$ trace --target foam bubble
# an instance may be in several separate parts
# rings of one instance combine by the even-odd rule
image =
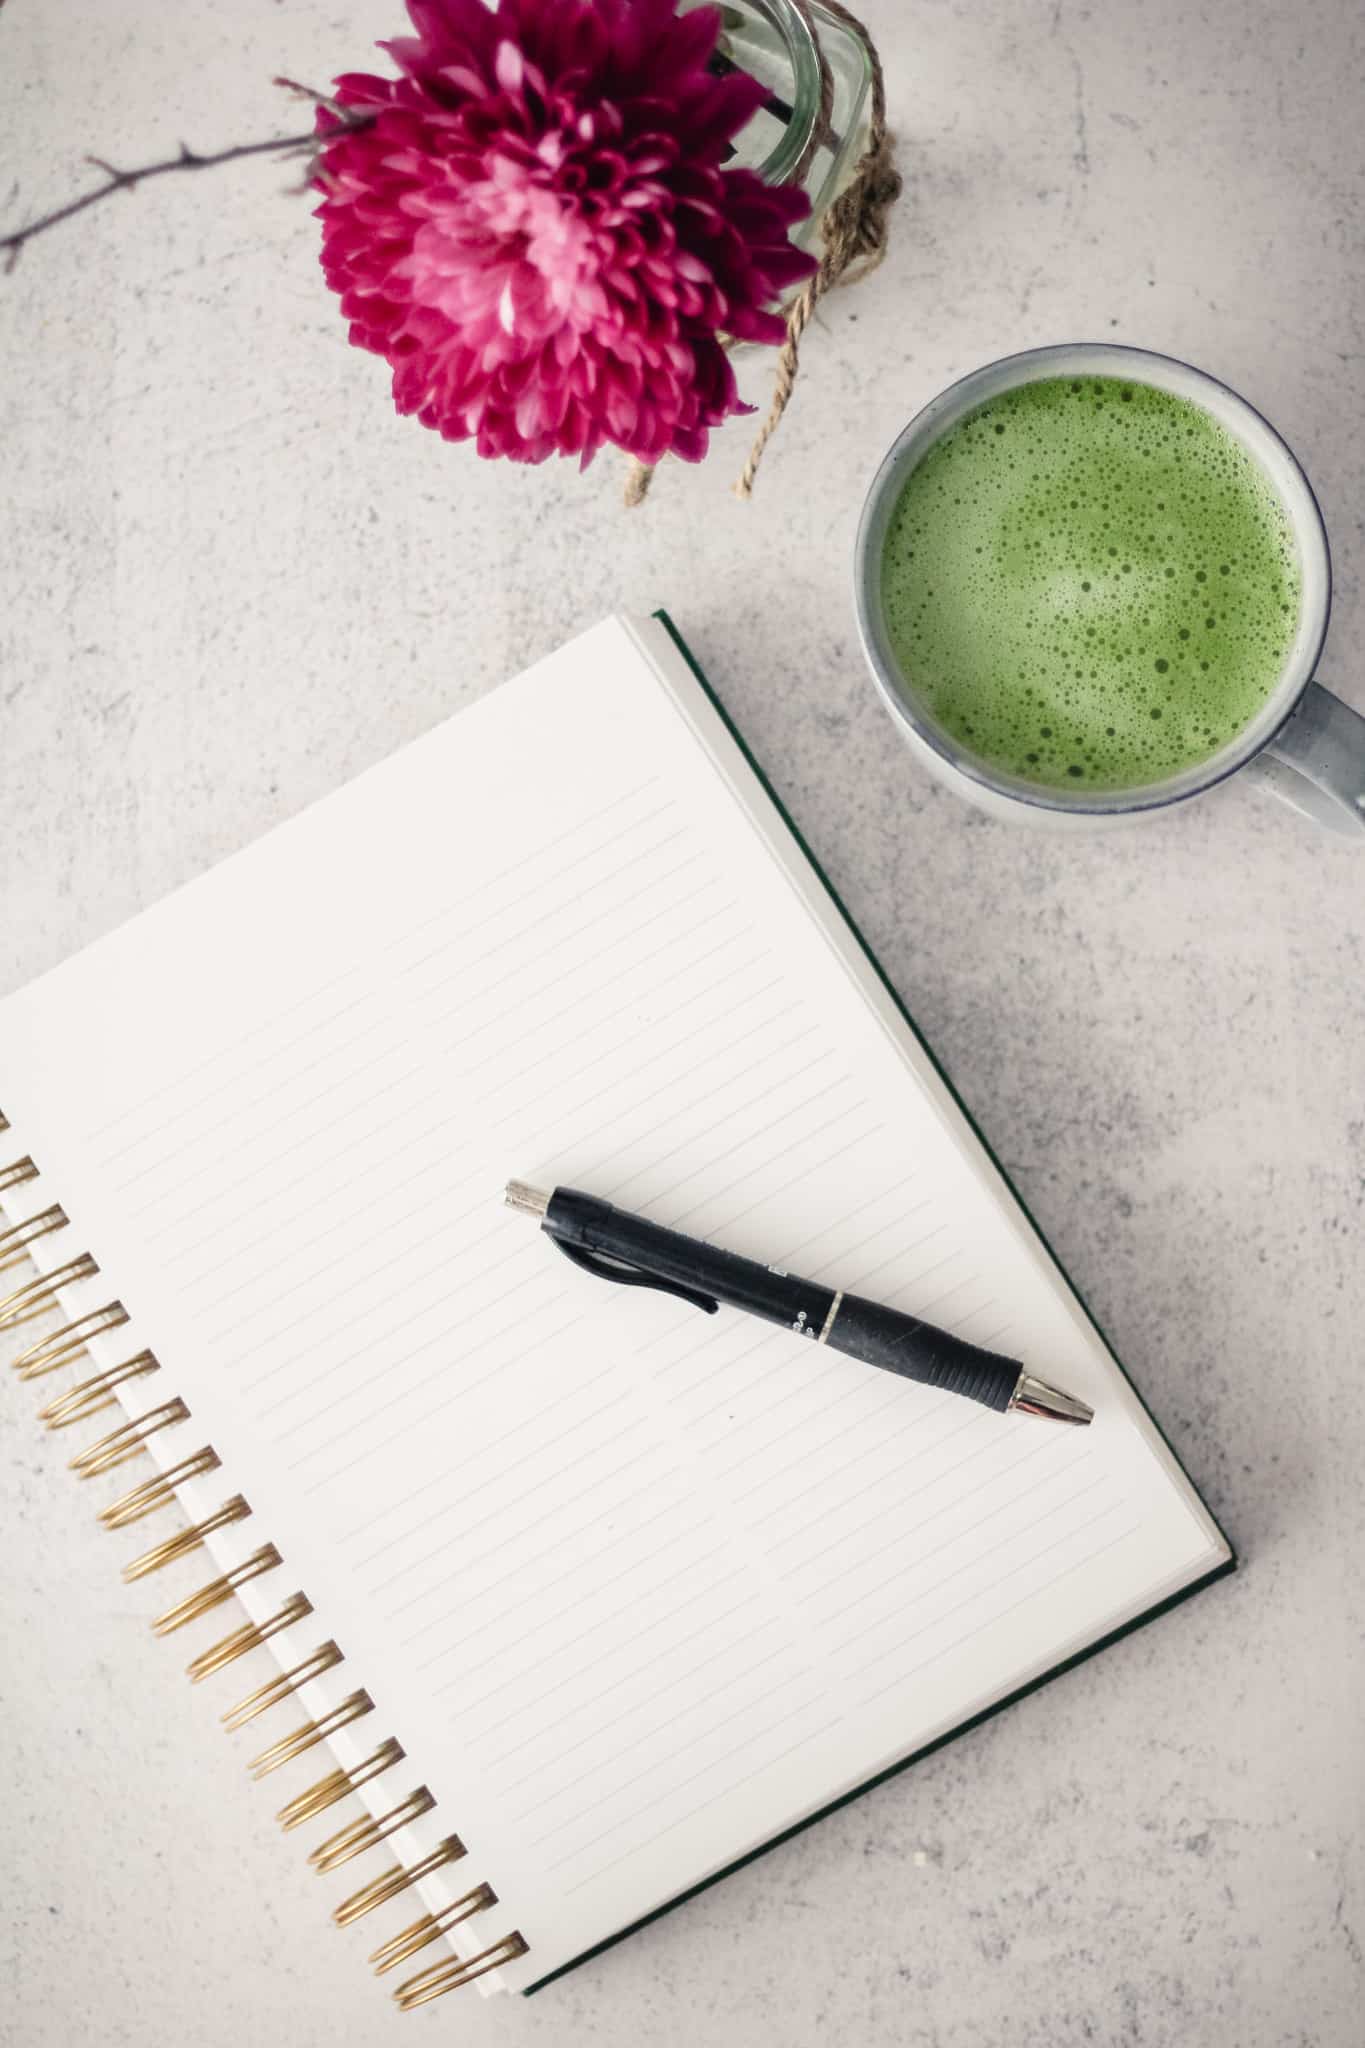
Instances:
[[[1058,380],[1020,386],[969,415],[934,446],[910,477],[892,516],[883,561],[883,604],[896,654],[947,730],[998,766],[1051,786],[1129,787],[1156,781],[1210,754],[1252,717],[1277,680],[1299,598],[1299,568],[1283,510],[1253,460],[1201,409],[1148,386],[1115,380]],[[1208,609],[1216,578],[1220,611]]]

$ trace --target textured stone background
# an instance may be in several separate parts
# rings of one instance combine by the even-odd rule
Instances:
[[[145,188],[33,247],[1,289],[4,597],[0,610],[0,989],[17,984],[307,803],[606,610],[668,604],[1245,1557],[1242,1573],[523,2007],[464,1998],[400,2024],[361,1966],[373,1936],[326,1928],[333,1893],[275,1833],[205,1695],[144,1627],[163,1591],[119,1587],[117,1541],[94,1528],[94,1501],[33,1422],[34,1388],[2,1388],[4,1858],[0,1860],[0,2039],[18,2044],[377,2044],[426,2025],[469,2044],[1070,2048],[1079,2042],[1347,2048],[1361,2040],[1365,1679],[1361,1472],[1365,1306],[1365,848],[1336,844],[1241,785],[1136,833],[1052,841],[986,823],[934,789],[897,744],[861,669],[850,622],[849,551],[865,480],[906,416],[955,375],[1004,351],[1077,336],[1129,340],[1198,360],[1244,390],[1297,445],[1323,501],[1337,557],[1337,608],[1324,676],[1361,708],[1365,319],[1360,283],[1365,32],[1349,0],[1298,10],[1257,0],[1078,6],[1067,0],[865,0],[884,52],[909,186],[885,271],[832,305],[811,338],[799,393],[750,509],[726,495],[742,432],[701,473],[665,475],[643,515],[618,511],[616,472],[488,468],[390,413],[381,364],[350,350],[318,277],[308,208],[262,163]],[[322,81],[399,25],[398,0],[10,0],[0,24],[6,220],[77,190],[87,148],[121,160],[266,132],[288,116],[267,82],[279,70]]]

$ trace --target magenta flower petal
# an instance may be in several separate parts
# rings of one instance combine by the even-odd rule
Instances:
[[[400,75],[347,74],[336,82],[339,101],[376,117],[353,133],[322,112],[322,265],[357,345],[384,356],[392,368],[394,404],[451,440],[473,439],[481,454],[537,463],[558,452],[587,462],[609,441],[649,464],[669,453],[700,461],[711,428],[743,407],[721,337],[774,342],[786,331],[773,302],[816,267],[788,238],[808,207],[804,195],[723,163],[729,142],[762,102],[763,88],[742,73],[714,79],[706,67],[720,29],[719,10],[705,6],[679,17],[671,0],[407,0],[414,34],[386,44]]]

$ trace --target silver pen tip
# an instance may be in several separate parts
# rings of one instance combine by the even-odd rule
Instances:
[[[549,1207],[550,1194],[517,1180],[512,1180],[506,1186],[504,1198],[506,1207],[542,1220]]]
[[[1019,1412],[1074,1425],[1087,1425],[1093,1420],[1094,1410],[1086,1403],[1026,1372],[1022,1371],[1009,1404],[1009,1412]]]

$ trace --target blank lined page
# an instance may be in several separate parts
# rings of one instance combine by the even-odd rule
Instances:
[[[469,1853],[532,1948],[504,1981],[527,1985],[1208,1569],[1220,1541],[662,627],[609,622],[0,1007],[0,1096],[99,1262],[254,1509],[250,1540],[275,1540]],[[880,1298],[1014,1356],[1095,1404],[1091,1430],[1053,1428],[927,1392],[729,1312],[709,1319],[667,1297],[613,1289],[573,1269],[500,1195],[509,1177],[575,1184],[739,1252]]]

